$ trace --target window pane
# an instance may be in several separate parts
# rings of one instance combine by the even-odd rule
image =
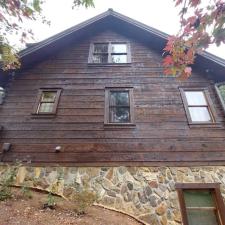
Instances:
[[[184,194],[185,202],[186,207],[215,207],[213,197],[211,192],[207,190],[203,191],[189,190],[184,190]]]
[[[94,44],[94,53],[108,53],[108,44]]]
[[[187,99],[188,105],[207,105],[207,104],[204,93],[201,91],[185,91],[185,94]]]
[[[114,108],[110,108],[109,122],[114,123],[125,123],[130,122],[130,111],[129,107],[112,107]]]
[[[188,106],[191,117],[191,120],[194,122],[210,122],[212,121],[211,118],[210,114],[207,107],[189,107]]]
[[[129,92],[127,91],[110,91],[110,106],[129,106]]]
[[[49,113],[53,112],[53,109],[54,103],[41,103],[38,111],[40,114],[40,112],[45,113]]]
[[[127,63],[127,55],[112,55],[112,63]]]
[[[56,93],[58,92],[49,92],[45,91],[42,93],[41,102],[54,102],[55,101]]]
[[[103,54],[101,55],[93,55],[93,63],[108,63],[108,54]]]
[[[224,102],[225,104],[225,84],[223,85],[221,85],[218,87],[221,95]]]
[[[188,224],[189,225],[218,225],[217,218],[214,210],[193,210],[189,209],[191,210],[187,210]]]
[[[125,44],[112,44],[112,53],[127,53],[127,45]]]

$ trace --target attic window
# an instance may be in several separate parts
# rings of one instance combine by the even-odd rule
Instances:
[[[221,83],[215,84],[215,88],[220,101],[224,111],[225,113],[225,82]]]
[[[35,106],[34,110],[34,114],[40,114],[44,115],[49,114],[55,114],[56,112],[57,107],[59,99],[60,93],[61,93],[61,89],[40,89],[39,91],[37,100]]]
[[[129,45],[126,43],[119,42],[119,43],[108,42],[106,43],[97,43],[91,44],[90,50],[89,63],[100,64],[107,64],[109,63],[114,64],[118,64],[129,63],[130,62]]]

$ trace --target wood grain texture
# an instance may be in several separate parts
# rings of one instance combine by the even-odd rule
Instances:
[[[137,41],[108,30],[74,45],[25,71],[18,73],[14,81],[9,83],[4,104],[0,107],[0,123],[3,127],[1,134],[1,143],[7,142],[12,143],[11,151],[5,154],[2,160],[6,162],[11,162],[17,159],[30,161],[35,164],[45,164],[49,163],[67,165],[167,165],[225,165],[225,120],[224,113],[216,95],[213,82],[203,75],[195,72],[190,79],[183,81],[170,77],[164,77],[162,70],[162,59],[160,54],[150,49],[145,45]],[[115,126],[111,127],[104,126],[105,87],[127,87],[133,88],[135,126]],[[181,87],[194,87],[207,88],[217,116],[216,125],[211,127],[204,126],[196,127],[189,126],[179,89]],[[88,64],[89,44],[98,41],[119,41],[130,43],[132,63],[127,65],[100,65],[94,66]],[[39,88],[62,88],[61,94],[58,104],[57,114],[51,117],[33,116],[32,112]],[[62,145],[62,152],[54,154],[54,150],[57,145]]]

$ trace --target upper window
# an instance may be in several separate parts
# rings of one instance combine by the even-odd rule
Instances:
[[[92,44],[90,50],[89,63],[104,64],[111,63],[113,64],[128,63],[130,62],[129,47],[130,46],[126,43],[114,43],[108,42],[110,43],[96,43]]]
[[[120,89],[114,88],[108,89],[107,87],[105,94],[106,94],[105,105],[105,123],[108,124],[128,124],[133,123],[133,101],[132,88],[124,88]]]
[[[224,83],[219,83],[215,85],[216,91],[219,97],[221,103],[224,110],[225,112],[225,83],[223,82]]]
[[[176,187],[178,191],[179,201],[180,203],[182,216],[184,225],[225,225],[225,217],[224,210],[225,210],[221,194],[220,195],[219,184],[215,183],[205,184],[186,183],[182,184],[177,184]]]
[[[55,114],[56,112],[57,107],[60,94],[61,90],[59,89],[42,89],[40,90],[39,91],[38,98],[35,107],[35,114]]]
[[[181,92],[185,108],[189,123],[194,124],[214,123],[215,121],[215,115],[211,100],[210,99],[208,92],[204,89],[181,89]]]

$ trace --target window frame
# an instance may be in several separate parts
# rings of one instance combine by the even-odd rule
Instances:
[[[221,83],[216,83],[215,86],[214,86],[218,97],[223,109],[223,110],[225,114],[225,101],[224,101],[222,96],[221,95],[219,88],[219,86],[224,85],[225,85],[225,82],[219,82]]]
[[[208,190],[212,191],[215,202],[215,205],[217,213],[216,213],[218,218],[219,224],[217,225],[225,225],[225,214],[222,212],[225,212],[225,208],[222,196],[220,190],[220,183],[176,183],[175,185],[176,191],[177,189],[179,203],[182,217],[183,225],[188,225],[188,221],[187,212],[185,204],[184,194],[183,191],[186,190],[197,190],[201,191]]]
[[[134,125],[134,106],[133,91],[133,87],[106,87],[105,90],[105,110],[104,121],[104,125],[119,126]],[[128,91],[129,96],[130,116],[130,121],[125,123],[121,123],[109,122],[110,121],[109,117],[110,109],[110,101],[109,99],[111,90],[112,91]]]
[[[89,64],[98,65],[126,65],[131,63],[131,56],[130,47],[130,43],[125,41],[106,41],[104,42],[94,42],[90,44],[89,54],[88,61]],[[127,58],[127,62],[125,63],[113,63],[112,60],[112,54],[113,56],[112,49],[112,45],[114,44],[126,44],[127,50],[127,54],[126,52]],[[93,62],[94,49],[94,45],[96,44],[106,44],[108,45],[108,49],[107,53],[108,55],[108,59],[107,63],[97,63]],[[113,55],[120,55],[120,53],[116,54],[116,53]],[[121,53],[122,56],[125,53]]]
[[[33,113],[31,114],[36,115],[55,115],[57,110],[58,105],[60,96],[61,94],[62,89],[60,88],[40,88],[38,91],[38,93],[36,101],[33,109]],[[54,103],[52,112],[38,112],[39,106],[41,102],[41,99],[43,92],[56,92],[56,97]]]
[[[212,100],[211,100],[209,92],[207,88],[199,87],[181,87],[179,88],[181,95],[181,96],[185,111],[188,120],[188,124],[191,125],[214,125],[218,121],[216,113]],[[201,121],[192,121],[191,115],[189,110],[189,106],[187,100],[185,92],[187,91],[194,91],[192,92],[198,91],[203,92],[207,104],[206,108],[207,107],[211,120],[212,121],[207,122]],[[192,107],[202,107],[197,105],[195,106]]]

